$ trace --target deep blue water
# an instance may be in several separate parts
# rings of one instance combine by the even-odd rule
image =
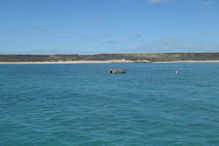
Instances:
[[[117,146],[137,145],[219,145],[219,64],[215,63],[185,63],[173,64],[83,64],[61,65],[0,65],[0,145],[5,146],[46,145],[56,146],[63,145],[119,145]],[[127,68],[127,74],[114,74],[112,75],[107,72],[110,68]],[[177,69],[181,72],[176,75],[174,71]]]

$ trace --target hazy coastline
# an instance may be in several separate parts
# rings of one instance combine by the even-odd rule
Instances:
[[[24,55],[20,54],[14,55],[6,55],[0,54],[0,64],[71,64],[92,63],[204,63],[219,62],[219,52],[214,52],[216,53],[167,53],[137,54],[100,54],[88,55],[70,54],[66,54],[44,55]]]
[[[0,62],[0,64],[88,64],[103,63],[103,64],[106,63],[106,64],[111,63],[136,63],[135,61],[129,60],[107,60],[103,61],[95,60],[89,60],[91,61],[85,60],[87,61],[57,61],[51,62],[47,61],[37,62]],[[161,61],[147,62],[150,63],[219,63],[219,60],[202,60],[198,61],[190,60],[185,60],[183,61]]]
[[[94,61],[96,60],[92,60],[90,61],[56,61],[52,62],[50,61],[34,62],[0,62],[0,64],[82,64],[97,63],[135,63],[134,61],[128,60],[115,60],[109,61],[111,60],[100,61],[98,60]]]

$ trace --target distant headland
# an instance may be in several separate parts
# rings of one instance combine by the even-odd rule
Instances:
[[[175,62],[219,62],[219,53],[150,53],[148,54],[104,54],[88,55],[68,54],[46,55],[0,55],[0,64],[43,64],[41,63],[50,64],[55,64],[86,63],[149,63],[153,63],[160,62],[158,63]]]

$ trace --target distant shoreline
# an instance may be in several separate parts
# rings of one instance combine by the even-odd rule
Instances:
[[[219,60],[202,60],[198,61],[194,60],[186,60],[182,61],[155,61],[151,63],[219,63]]]
[[[43,55],[33,55],[35,54],[30,55],[20,54],[9,55],[5,54],[0,54],[0,64],[69,64],[90,63],[149,63],[153,62],[162,63],[178,63],[193,62],[191,63],[199,62],[197,63],[206,62],[219,62],[219,52],[214,52],[216,53],[165,53],[133,54],[97,54],[91,55],[69,54],[65,54]]]
[[[106,64],[111,63],[136,63],[135,61],[129,60],[107,60],[103,61],[97,60],[91,60],[89,61],[60,61],[54,62],[56,61],[52,62],[47,61],[37,62],[0,62],[0,64],[93,64],[97,63],[95,64],[101,63],[99,64],[103,63],[101,64],[108,63]],[[199,61],[191,60],[185,60],[183,61],[161,61],[147,62],[150,63],[219,63],[219,60],[203,60]]]
[[[90,61],[56,61],[52,62],[48,61],[36,62],[0,62],[0,64],[88,64],[103,63],[135,63],[134,61],[128,60],[111,60],[113,61],[108,60],[102,61],[96,60],[92,61],[94,60]]]

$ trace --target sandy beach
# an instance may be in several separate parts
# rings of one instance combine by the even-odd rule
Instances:
[[[219,63],[219,60],[204,60],[200,61],[190,60],[185,60],[183,61],[161,61],[151,62],[154,63]]]
[[[65,61],[51,62],[47,61],[43,62],[0,62],[0,64],[82,64],[99,63],[136,63],[135,61],[129,60],[106,60],[104,61],[95,60],[91,61]],[[186,60],[184,61],[163,61],[149,62],[152,63],[219,63],[219,60],[208,60],[198,61],[190,60]]]
[[[97,63],[135,63],[134,61],[128,60],[107,60],[103,61],[95,60],[97,61],[93,60],[95,61],[66,61],[50,62],[49,61],[43,62],[0,62],[0,64],[82,64]]]

